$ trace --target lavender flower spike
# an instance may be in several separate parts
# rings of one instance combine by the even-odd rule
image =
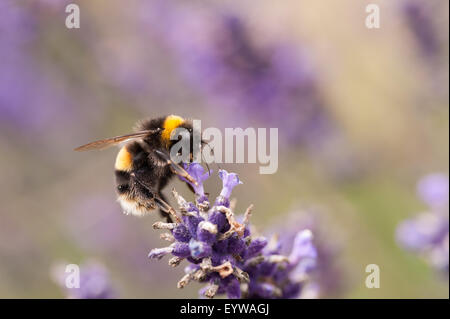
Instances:
[[[229,204],[229,198],[234,187],[242,183],[236,174],[221,169],[218,174],[223,183],[223,188],[212,206],[204,192],[203,187],[195,189],[197,199],[194,203],[188,202],[174,190],[173,194],[177,200],[181,216],[176,223],[156,223],[154,228],[169,231],[161,237],[171,242],[170,247],[151,250],[149,257],[158,259],[168,253],[174,256],[169,261],[169,266],[176,267],[185,259],[189,264],[185,269],[185,274],[178,283],[178,288],[182,288],[192,281],[197,281],[207,284],[199,291],[202,296],[211,298],[219,294],[226,294],[228,298],[295,298],[299,296],[309,279],[309,271],[315,266],[317,254],[312,241],[313,235],[308,229],[298,233],[290,257],[280,254],[281,245],[277,244],[269,248],[268,240],[263,237],[252,238],[248,224],[252,209],[252,205],[246,210],[242,219],[237,219]],[[195,178],[199,178],[199,186],[205,179],[204,171],[199,164],[192,164],[186,169]],[[202,201],[197,200],[200,194]]]

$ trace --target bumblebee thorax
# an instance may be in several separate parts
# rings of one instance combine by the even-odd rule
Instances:
[[[168,115],[164,121],[163,125],[163,129],[164,129],[161,134],[161,140],[163,144],[167,147],[170,145],[170,138],[173,131],[174,130],[182,125],[185,121],[182,117],[175,115]]]

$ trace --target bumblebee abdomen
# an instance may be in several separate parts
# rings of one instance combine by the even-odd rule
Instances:
[[[116,170],[115,172],[116,188],[118,194],[124,194],[129,192],[130,190],[130,184],[129,186],[130,178],[130,173],[125,171]]]
[[[156,208],[154,203],[153,202],[149,202],[143,203],[139,201],[134,198],[130,198],[127,194],[123,194],[118,196],[118,201],[122,207],[123,211],[126,215],[130,215],[139,216],[139,217],[144,216],[148,214]]]
[[[151,178],[151,173],[144,174],[152,171],[148,161],[148,155],[137,142],[131,142],[122,147],[117,155],[114,167],[115,171],[116,192],[118,196],[118,200],[125,214],[131,214],[137,216],[143,216],[155,209],[152,192],[136,181],[135,174],[140,175],[150,186]]]

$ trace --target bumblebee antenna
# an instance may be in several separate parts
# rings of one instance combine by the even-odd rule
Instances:
[[[205,160],[204,159],[203,154],[203,146],[201,152],[202,160],[203,160],[205,161],[206,167],[207,167],[209,176],[211,175],[211,170],[207,161]],[[209,148],[211,153],[212,152],[214,155],[214,149],[212,148],[211,147],[207,141],[202,140],[201,143],[203,145],[207,145]]]
[[[214,154],[214,149],[210,147],[212,146],[209,145],[209,142],[203,141],[202,140],[202,144],[206,145],[211,149],[209,150],[213,153],[211,154]],[[219,170],[222,169],[220,165],[219,164],[215,162],[216,165],[218,166]],[[205,160],[205,162],[209,170],[209,166]],[[203,157],[203,152],[202,155]]]

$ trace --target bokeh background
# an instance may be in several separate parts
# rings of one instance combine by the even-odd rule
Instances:
[[[448,298],[448,275],[435,272],[424,260],[400,248],[395,239],[396,225],[426,208],[416,195],[416,182],[424,175],[435,172],[448,173],[449,118],[448,83],[448,0],[416,1],[330,1],[296,0],[198,1],[76,0],[81,10],[81,29],[67,29],[65,7],[69,2],[61,0],[2,0],[0,4],[0,183],[0,298],[64,298],[65,293],[52,278],[55,267],[62,263],[82,264],[92,259],[104,266],[119,298],[197,298],[198,284],[177,291],[176,282],[182,275],[183,268],[168,269],[166,262],[149,261],[147,255],[151,248],[165,246],[151,226],[159,217],[136,218],[123,215],[115,199],[112,171],[116,150],[75,154],[71,149],[90,140],[128,133],[138,119],[172,114],[201,119],[203,127],[280,127],[279,169],[275,175],[258,175],[258,165],[220,165],[238,174],[245,183],[234,190],[239,212],[252,203],[256,206],[251,222],[262,232],[281,228],[294,218],[314,219],[321,241],[334,247],[329,269],[333,282],[322,291],[321,297],[354,298]],[[364,285],[366,264],[377,263],[381,270],[381,289],[367,289]],[[377,3],[381,11],[381,29],[365,28],[366,4]],[[219,191],[219,179],[214,175],[206,184],[211,195]],[[187,196],[191,196],[183,184],[175,180],[171,185]]]

